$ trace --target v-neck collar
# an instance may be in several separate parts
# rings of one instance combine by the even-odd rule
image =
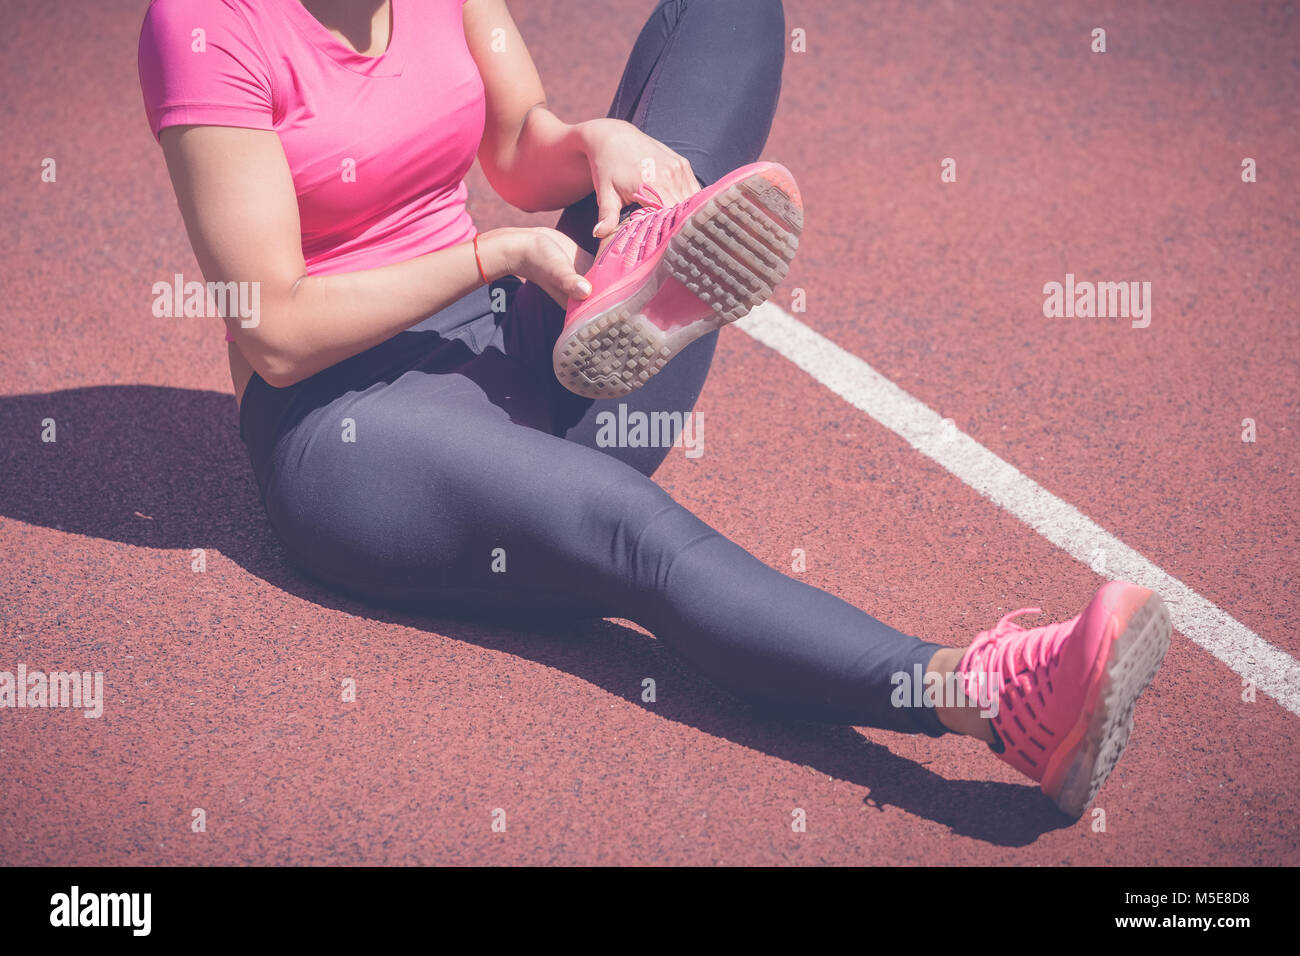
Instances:
[[[336,36],[297,0],[278,0],[306,39],[340,65],[356,73],[368,76],[397,76],[401,74],[405,64],[405,38],[409,25],[406,15],[405,0],[390,0],[390,27],[388,48],[377,56],[368,56],[355,50]]]

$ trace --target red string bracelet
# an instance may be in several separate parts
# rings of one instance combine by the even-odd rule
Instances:
[[[478,245],[479,234],[476,232],[473,242],[475,257],[480,277],[485,285],[490,283],[484,271],[480,256]]]

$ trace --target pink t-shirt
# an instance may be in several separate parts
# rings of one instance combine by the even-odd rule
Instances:
[[[461,0],[393,0],[389,49],[375,58],[356,53],[333,35],[296,0],[154,0],[146,13],[139,42],[138,68],[147,116],[155,138],[163,127],[181,124],[219,125],[276,131],[284,148],[298,200],[304,257],[309,275],[363,270],[412,258],[471,239],[476,231],[465,205],[467,191],[463,180],[480,145],[484,124],[484,86],[463,34]]]

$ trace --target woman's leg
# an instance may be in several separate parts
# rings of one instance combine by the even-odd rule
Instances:
[[[505,608],[542,612],[582,610],[636,620],[722,686],[790,716],[938,735],[944,731],[933,709],[892,707],[893,675],[925,667],[939,648],[897,632],[841,600],[772,570],[679,506],[651,480],[611,457],[555,436],[539,416],[548,382],[524,364],[492,348],[449,370],[464,344],[436,339],[426,358],[403,365],[394,359],[395,345],[376,352],[382,368],[366,369],[366,354],[282,393],[255,378],[245,397],[242,419],[270,521],[293,561],[334,588],[383,604],[483,612]]]
[[[688,159],[702,185],[711,184],[735,168],[760,160],[778,103],[785,48],[785,22],[781,0],[660,0],[633,47],[608,115],[628,121]],[[625,405],[629,413],[690,415],[703,387],[716,348],[717,331],[696,340],[644,386],[625,398],[593,401],[565,392],[557,399],[559,431],[571,440],[596,449],[599,416]],[[556,227],[594,254],[598,242],[590,235],[598,217],[594,193],[563,211]],[[552,346],[563,322],[563,310],[535,289],[521,293],[521,319],[553,331],[548,340]],[[615,447],[600,449],[648,475],[654,472],[669,452],[667,447]]]
[[[779,99],[785,48],[785,24],[782,0],[660,0],[635,41],[607,116],[630,122],[688,159],[702,185],[710,184],[737,167],[758,160],[768,138]],[[594,254],[598,244],[591,234],[597,218],[595,193],[566,208],[555,227]]]

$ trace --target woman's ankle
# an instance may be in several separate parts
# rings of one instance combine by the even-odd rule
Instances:
[[[937,674],[942,688],[957,687],[957,699],[954,706],[947,706],[948,697],[945,693],[936,709],[939,722],[951,732],[973,737],[988,743],[993,743],[995,739],[991,719],[982,715],[980,701],[965,697],[964,682],[955,676],[965,651],[965,648],[944,648],[933,655],[926,667],[926,679],[931,674]]]

